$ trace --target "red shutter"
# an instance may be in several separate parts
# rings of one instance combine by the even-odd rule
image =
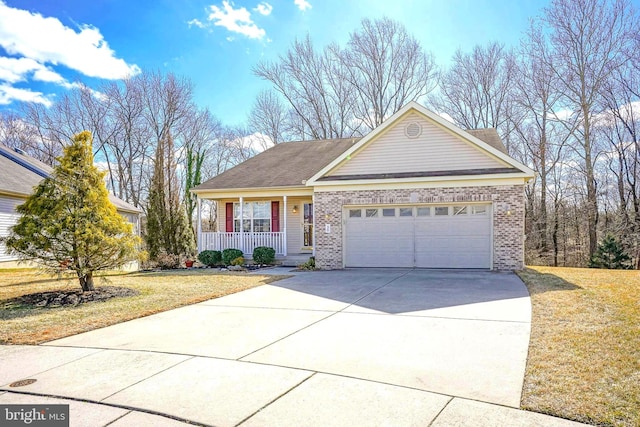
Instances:
[[[233,207],[233,203],[226,203],[226,232],[233,232],[234,230],[234,222],[233,213],[234,215]]]
[[[279,210],[279,201],[272,201],[271,204],[271,231],[274,232],[278,232],[280,231]]]

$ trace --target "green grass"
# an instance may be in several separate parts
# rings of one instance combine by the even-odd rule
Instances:
[[[77,289],[79,285],[76,278],[69,276],[58,279],[43,275],[35,270],[23,269],[13,269],[0,271],[0,344],[37,344],[114,324],[148,315],[226,295],[281,279],[286,276],[265,276],[242,273],[221,273],[213,269],[191,270],[176,270],[148,273],[115,274],[96,279],[95,286],[105,285],[126,287],[139,291],[138,296],[115,298],[106,301],[81,304],[75,307],[43,308],[24,307],[10,308],[7,301],[20,296],[40,292],[67,289]]]
[[[532,301],[532,329],[522,402],[522,408],[591,424],[611,426],[640,426],[640,272],[635,271],[541,267],[531,267],[519,274],[529,289]]]

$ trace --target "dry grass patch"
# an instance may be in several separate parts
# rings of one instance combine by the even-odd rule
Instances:
[[[531,295],[533,313],[531,337],[522,402],[522,408],[593,424],[611,426],[640,426],[640,273],[636,271],[541,267],[531,267],[518,274],[527,286]]]
[[[110,299],[106,301],[83,304],[74,307],[42,308],[8,306],[7,301],[20,296],[40,292],[65,289],[76,289],[80,285],[75,277],[67,276],[60,279],[45,276],[35,270],[13,269],[15,270],[0,270],[0,344],[37,344],[156,313],[226,295],[282,279],[287,276],[265,276],[242,273],[221,273],[213,269],[191,270],[177,270],[149,273],[118,274],[96,279],[96,288],[104,285],[130,288],[140,293],[135,296]]]

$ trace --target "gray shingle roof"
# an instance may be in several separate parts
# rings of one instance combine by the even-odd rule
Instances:
[[[33,188],[38,185],[41,180],[50,174],[54,170],[50,166],[36,159],[0,144],[0,192],[27,197],[33,192]],[[109,200],[116,206],[117,210],[125,212],[138,213],[142,212],[140,209],[118,198],[109,193]]]
[[[495,128],[486,128],[484,129],[472,129],[466,130],[466,132],[479,139],[500,151],[505,154],[508,154],[507,150],[502,141]]]
[[[280,143],[196,187],[195,190],[249,188],[290,187],[300,187],[305,186],[303,182],[309,179],[356,143],[360,138],[303,141]]]
[[[194,188],[196,191],[200,190],[285,187],[304,186],[303,182],[309,179],[361,139],[359,138],[338,139],[288,142],[278,144],[240,164],[205,182]],[[506,154],[506,149],[495,129],[480,129],[466,130],[470,134]]]

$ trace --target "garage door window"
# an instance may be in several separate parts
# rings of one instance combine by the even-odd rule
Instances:
[[[395,217],[395,208],[385,208],[381,211],[383,211],[383,217]]]
[[[400,216],[403,217],[409,217],[413,216],[413,209],[411,208],[400,208],[399,211]]]
[[[366,217],[369,218],[378,217],[378,209],[366,209]]]
[[[439,207],[435,207],[435,215],[438,216],[447,216],[449,213],[449,207],[447,206],[437,206]]]
[[[472,214],[475,215],[486,215],[487,213],[487,206],[472,206]]]
[[[349,212],[349,217],[352,218],[359,218],[362,216],[361,211],[360,209],[350,209]]]
[[[467,206],[454,206],[453,209],[453,214],[454,216],[461,215],[466,215],[467,213]]]
[[[417,209],[417,216],[422,217],[431,215],[431,208],[429,207],[420,207],[418,208]]]

